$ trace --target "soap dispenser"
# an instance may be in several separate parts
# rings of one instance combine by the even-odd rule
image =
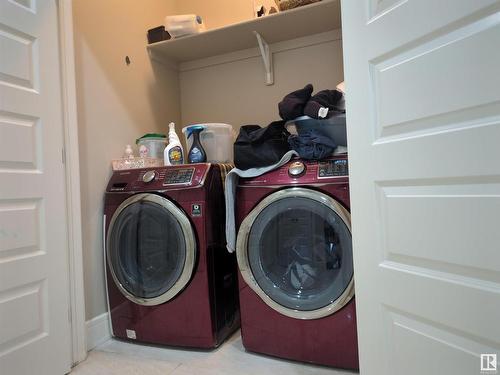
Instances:
[[[193,137],[193,141],[192,145],[188,154],[188,163],[203,163],[207,161],[207,156],[205,151],[201,143],[200,138],[200,134],[205,128],[204,126],[197,125],[187,128],[187,138]]]
[[[133,150],[131,145],[126,145],[126,146],[123,157],[125,159],[134,159],[134,155]]]

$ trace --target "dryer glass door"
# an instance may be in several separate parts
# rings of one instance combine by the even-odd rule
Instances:
[[[139,194],[128,199],[119,207],[113,216],[108,232],[107,243],[107,255],[108,265],[115,282],[125,296],[135,302],[144,305],[154,305],[165,302],[172,298],[184,287],[191,276],[193,270],[195,253],[193,232],[187,216],[170,201],[157,195],[149,194]]]
[[[349,213],[336,201],[324,194],[309,189],[291,188],[270,195],[257,206],[242,224],[238,238],[238,261],[243,276],[247,282],[262,298],[269,305],[285,315],[304,319],[310,319],[328,315],[344,306],[353,296],[353,263]]]

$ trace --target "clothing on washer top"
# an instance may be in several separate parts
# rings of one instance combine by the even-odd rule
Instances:
[[[310,83],[303,88],[299,90],[294,91],[285,96],[282,101],[278,105],[279,113],[282,119],[286,121],[289,121],[301,116],[304,114],[304,108],[309,100],[313,91],[313,87]]]
[[[314,129],[309,129],[299,135],[291,135],[288,140],[290,147],[298,153],[301,158],[309,160],[320,160],[332,155],[335,150],[336,145],[332,139],[320,133]]]
[[[234,144],[234,161],[237,168],[244,169],[263,167],[276,164],[281,159],[284,154],[290,150],[288,142],[288,138],[290,134],[285,127],[285,121],[275,121],[263,128],[258,125],[245,125],[241,127],[237,138]]]
[[[341,99],[343,99],[343,93],[337,90],[323,90],[312,96],[304,108],[304,114],[308,116],[316,119],[327,118],[332,116],[336,112],[341,112],[345,110],[345,102]]]
[[[295,156],[299,156],[296,151],[291,150],[286,153],[277,163],[266,167],[254,168],[243,170],[236,168],[232,169],[226,176],[225,190],[226,212],[226,232],[227,250],[231,253],[235,251],[236,238],[235,209],[235,195],[239,177],[247,178],[259,176],[278,168],[290,161]]]

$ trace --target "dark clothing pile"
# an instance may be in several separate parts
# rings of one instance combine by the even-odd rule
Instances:
[[[305,114],[303,113],[306,105],[311,97],[313,91],[313,87],[310,83],[302,89],[294,91],[285,96],[282,101],[278,105],[279,113],[281,118],[286,121],[290,121]]]
[[[323,90],[312,96],[313,87],[310,83],[302,89],[294,91],[284,97],[282,101],[278,105],[280,117],[286,121],[291,121],[301,116],[306,115],[312,118],[319,119],[327,118],[339,113],[345,112],[342,105],[343,93],[337,90]]]
[[[319,119],[324,118],[328,118],[336,113],[340,113],[344,112],[338,105],[343,97],[343,95],[340,91],[336,90],[324,90],[319,92],[311,98],[304,108],[304,114],[312,118]]]
[[[309,84],[303,88],[287,94],[278,105],[279,114],[283,121],[276,121],[263,128],[258,125],[245,125],[240,128],[239,134],[234,144],[234,161],[237,168],[244,170],[272,165],[276,163],[290,150],[296,151],[302,159],[313,160],[319,160],[331,156],[337,146],[334,139],[314,129],[303,131],[296,135],[292,135],[286,130],[285,125],[287,121],[292,121],[301,116],[306,115],[315,119],[322,119],[329,118],[344,112],[344,94],[337,90],[323,90],[312,96],[313,86]]]
[[[336,145],[332,139],[321,134],[314,130],[307,130],[306,132],[300,135],[292,135],[288,138],[288,142],[291,148],[299,154],[301,158],[309,160],[320,160],[332,155],[337,145]]]
[[[258,125],[246,125],[241,127],[239,134],[234,144],[234,162],[236,167],[243,170],[251,168],[262,167],[274,164],[279,161],[284,154],[290,150],[288,140],[290,133],[286,130],[284,121],[276,121],[263,128]]]

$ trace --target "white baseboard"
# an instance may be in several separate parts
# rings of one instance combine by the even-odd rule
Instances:
[[[108,313],[104,313],[86,322],[86,330],[87,352],[93,349],[111,338],[111,330]]]

